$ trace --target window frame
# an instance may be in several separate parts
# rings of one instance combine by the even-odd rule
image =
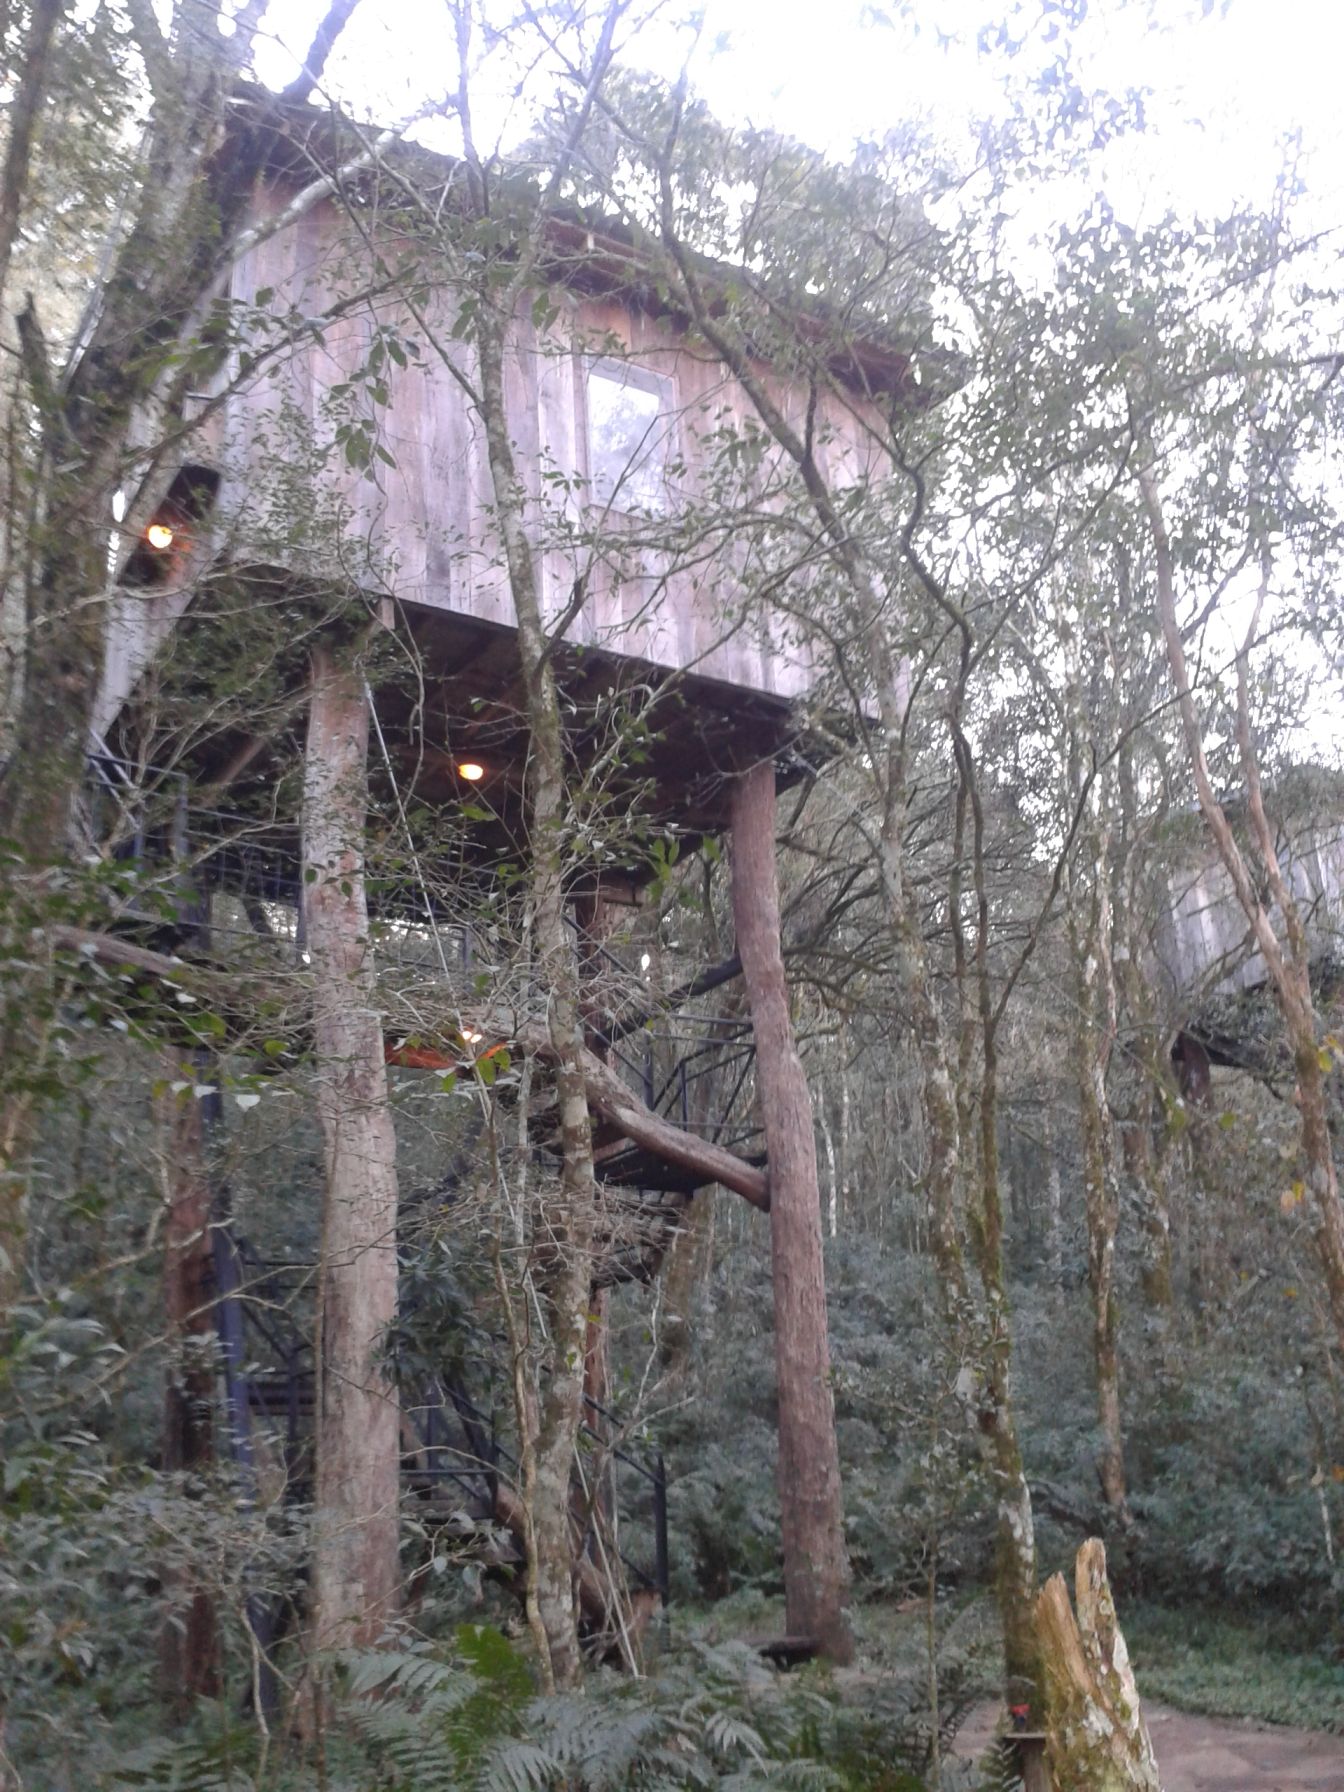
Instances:
[[[587,508],[609,515],[638,518],[645,516],[661,518],[671,515],[674,505],[668,470],[678,451],[676,384],[673,375],[627,359],[606,355],[584,360],[582,381],[583,413],[582,439]],[[610,491],[599,490],[595,451],[591,389],[594,378],[651,395],[657,400],[658,440],[649,445],[649,463],[628,461]],[[644,475],[646,465],[656,459],[660,503],[633,505],[623,499]]]

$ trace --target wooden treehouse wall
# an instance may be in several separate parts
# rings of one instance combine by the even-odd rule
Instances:
[[[1267,977],[1260,953],[1248,951],[1248,925],[1224,866],[1210,847],[1168,878],[1168,905],[1158,918],[1155,943],[1161,983],[1171,997],[1200,1000],[1215,994],[1247,991],[1262,986]],[[1344,818],[1338,817],[1289,827],[1279,849],[1284,876],[1305,920],[1313,958],[1344,959]],[[1283,937],[1282,917],[1273,910],[1275,930]]]
[[[374,256],[342,209],[328,202],[255,247],[234,269],[231,296],[239,306],[256,308],[255,349],[276,351],[251,375],[237,350],[215,388],[236,387],[183,454],[224,473],[211,527],[210,553],[240,565],[273,568],[508,628],[515,620],[496,535],[483,433],[450,364],[471,380],[471,352],[453,335],[462,297],[447,285],[421,293],[418,319],[396,291],[350,299],[374,282]],[[534,541],[540,546],[545,611],[553,622],[570,603],[580,577],[586,597],[566,632],[570,642],[787,702],[815,681],[813,649],[795,614],[806,581],[796,581],[793,610],[744,604],[744,559],[755,552],[744,532],[718,527],[676,550],[635,539],[651,532],[594,489],[589,410],[593,381],[623,377],[660,406],[648,458],[667,457],[665,515],[694,505],[725,429],[737,431],[752,416],[749,398],[680,324],[624,300],[551,289],[545,295],[551,315],[520,307],[507,366],[508,418]],[[177,588],[138,594],[121,604],[98,721],[105,726],[186,606],[199,559]],[[842,482],[876,470],[876,451],[862,424],[863,405],[837,388],[819,394],[815,420],[820,464]],[[367,377],[374,342],[389,329],[418,348],[405,366],[388,357]],[[366,424],[378,451],[365,467],[347,458],[337,432]],[[764,373],[775,399],[801,423],[807,395]],[[747,475],[742,489],[773,507],[769,457]],[[289,195],[272,188],[257,203],[277,209]],[[331,315],[315,335],[298,322]]]

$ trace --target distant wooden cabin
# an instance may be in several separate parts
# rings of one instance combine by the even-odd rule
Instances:
[[[1267,982],[1263,957],[1253,947],[1250,928],[1226,870],[1211,846],[1204,840],[1167,879],[1169,904],[1157,918],[1154,940],[1158,986],[1177,1010],[1212,998],[1255,991]],[[1304,922],[1313,959],[1344,964],[1344,817],[1323,812],[1313,816],[1291,815],[1281,830],[1278,845],[1281,869]],[[1277,934],[1284,938],[1284,922],[1276,904],[1269,910]],[[1237,820],[1237,804],[1231,804],[1233,819]]]
[[[482,766],[481,795],[515,809],[525,742],[519,711],[513,605],[498,543],[481,427],[457,371],[471,381],[471,357],[459,334],[461,293],[427,275],[413,306],[385,266],[413,253],[409,241],[383,229],[374,206],[351,212],[329,199],[263,241],[234,266],[229,294],[252,328],[195,406],[201,425],[184,448],[181,474],[153,526],[128,556],[96,722],[107,732],[212,568],[230,567],[266,590],[288,585],[356,591],[413,649],[423,677],[413,703],[380,695],[390,733],[415,764],[419,796],[444,801],[459,790],[461,764]],[[652,715],[642,768],[669,819],[695,832],[724,823],[723,772],[750,755],[778,751],[795,733],[794,710],[818,679],[816,650],[804,617],[806,577],[792,580],[789,599],[769,606],[755,597],[764,571],[752,531],[697,512],[711,483],[776,506],[769,456],[729,459],[725,440],[758,434],[748,397],[682,320],[655,299],[627,249],[571,223],[556,226],[551,280],[519,308],[507,372],[509,423],[540,563],[547,620],[572,612],[557,660],[580,729],[623,689]],[[869,407],[910,381],[906,358],[877,348],[853,352],[813,387],[762,370],[774,397],[801,426],[809,407],[819,463],[843,484],[878,470]],[[296,183],[275,177],[258,185],[257,219],[277,216]]]

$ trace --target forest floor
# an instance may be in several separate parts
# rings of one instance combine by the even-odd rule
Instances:
[[[1143,1701],[1166,1792],[1339,1792],[1344,1785],[1344,1736],[1197,1715]],[[955,1754],[964,1759],[975,1759],[991,1742],[1000,1708],[988,1703],[975,1709],[956,1737]]]

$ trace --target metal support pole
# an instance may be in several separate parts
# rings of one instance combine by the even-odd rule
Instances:
[[[246,1355],[243,1318],[241,1263],[231,1227],[231,1202],[227,1182],[212,1178],[211,1243],[215,1282],[215,1317],[221,1352],[229,1443],[244,1505],[255,1510],[258,1490],[245,1373]],[[249,1593],[245,1600],[246,1621],[257,1645],[260,1662],[257,1689],[263,1713],[270,1718],[280,1713],[280,1687],[270,1659],[275,1627],[269,1604],[260,1594]],[[222,1105],[218,1087],[200,1098],[208,1157],[222,1127]],[[208,1068],[202,1069],[203,1080],[211,1074]],[[208,1065],[206,1053],[199,1056]]]
[[[655,1582],[664,1607],[670,1605],[670,1573],[667,1498],[667,1480],[663,1455],[659,1451],[655,1457],[653,1478],[654,1500],[655,1562]]]

